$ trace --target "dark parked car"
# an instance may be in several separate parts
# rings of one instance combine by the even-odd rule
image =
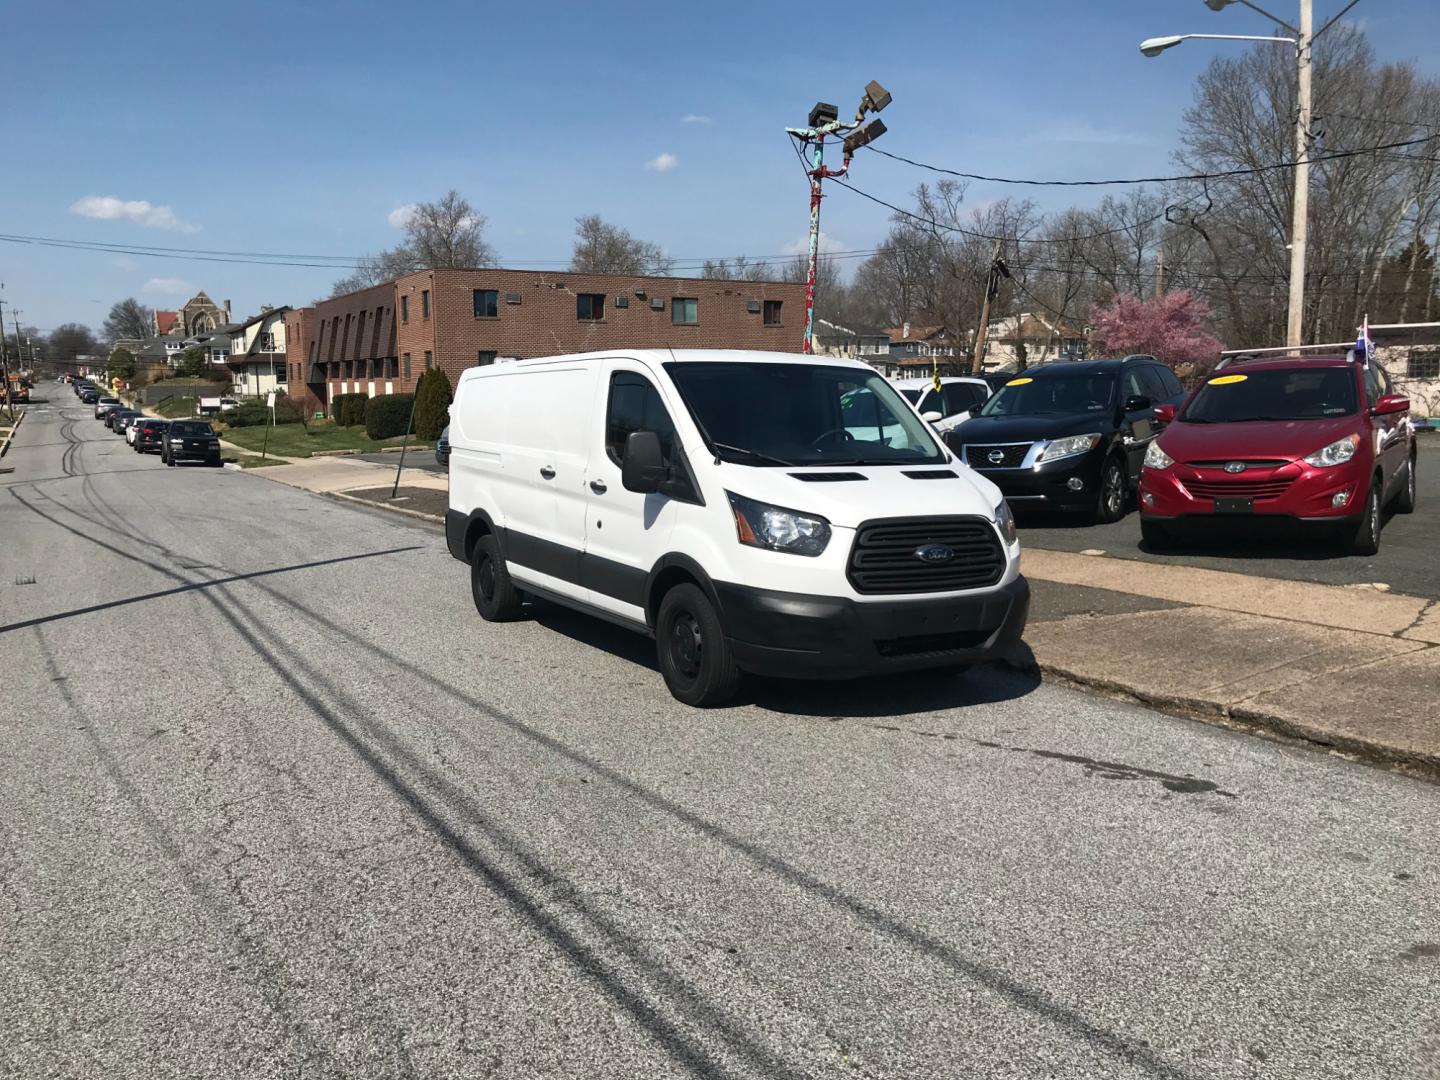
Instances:
[[[138,431],[134,443],[134,448],[138,453],[159,452],[163,449],[164,441],[170,421],[145,417],[138,420]]]
[[[124,408],[110,410],[104,417],[107,428],[118,434],[123,434],[128,422],[141,414],[136,410]]]
[[[447,468],[450,454],[449,431],[449,425],[442,429],[437,440],[435,450],[435,457],[438,464],[443,468]]]
[[[99,391],[93,388],[80,390],[79,396],[82,403],[87,404],[95,404],[99,399]]]
[[[192,420],[177,420],[171,422],[162,443],[161,459],[168,466],[173,466],[182,460],[197,460],[216,467],[222,464],[221,451],[218,437],[208,422]]]
[[[1186,393],[1172,371],[1151,356],[1134,356],[1121,359],[1050,364],[1017,373],[972,417],[947,435],[947,444],[967,464],[997,484],[1011,507],[1086,512],[1102,523],[1123,517],[1128,493],[1137,486],[1146,449],[1164,426],[1154,415],[1155,406],[1181,403]]]

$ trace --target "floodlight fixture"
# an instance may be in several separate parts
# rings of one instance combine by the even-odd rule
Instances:
[[[880,119],[876,118],[849,133],[844,140],[843,148],[846,155],[852,154],[855,150],[872,142],[886,132],[886,127]]]
[[[809,114],[809,126],[814,130],[838,120],[838,109],[836,105],[818,101]]]

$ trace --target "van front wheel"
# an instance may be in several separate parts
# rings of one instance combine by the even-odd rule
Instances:
[[[486,535],[476,541],[472,557],[472,594],[477,611],[487,621],[496,622],[513,621],[521,615],[522,599],[512,582],[497,540],[493,535]]]
[[[738,686],[739,674],[729,643],[723,633],[718,615],[703,591],[694,584],[679,584],[664,595],[660,605],[655,626],[659,663],[667,686],[675,699],[693,707],[709,707],[723,704],[733,696]]]

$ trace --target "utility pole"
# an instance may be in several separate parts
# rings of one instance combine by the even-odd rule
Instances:
[[[8,364],[8,343],[5,338],[4,329],[3,309],[5,301],[0,298],[0,377],[3,381],[4,398],[9,416],[13,423],[15,415],[13,396],[10,382]]]
[[[1287,347],[1295,348],[1302,345],[1308,220],[1309,164],[1312,93],[1311,89],[1313,0],[1300,0],[1300,18],[1296,43],[1298,99],[1295,138],[1295,159],[1289,291],[1287,323]]]
[[[1008,269],[1000,258],[1002,240],[995,239],[992,250],[992,256],[986,276],[984,293],[974,351],[969,368],[971,375],[983,370],[983,358],[986,346],[990,308],[992,300],[998,292],[1000,275],[1009,276]]]
[[[883,110],[891,102],[891,95],[877,81],[871,81],[866,88],[853,122],[840,122],[836,105],[819,102],[810,111],[807,128],[786,128],[787,133],[809,146],[811,160],[806,171],[809,178],[809,231],[804,333],[802,351],[806,354],[814,353],[813,340],[815,288],[818,262],[819,222],[823,179],[847,176],[853,152],[885,133],[885,126],[878,118],[860,126],[866,114]],[[846,132],[843,144],[843,166],[837,171],[824,166],[824,141],[827,135],[838,135]]]

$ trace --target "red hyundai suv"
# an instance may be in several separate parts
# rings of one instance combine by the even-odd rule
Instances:
[[[1372,359],[1292,357],[1224,365],[1191,394],[1176,415],[1171,405],[1156,408],[1156,419],[1171,422],[1147,449],[1140,481],[1141,528],[1146,545],[1158,547],[1198,523],[1219,518],[1284,518],[1336,528],[1354,554],[1374,554],[1378,549],[1383,505],[1391,502],[1398,513],[1410,513],[1416,502],[1416,449],[1408,420],[1409,398],[1393,393],[1389,376]]]

